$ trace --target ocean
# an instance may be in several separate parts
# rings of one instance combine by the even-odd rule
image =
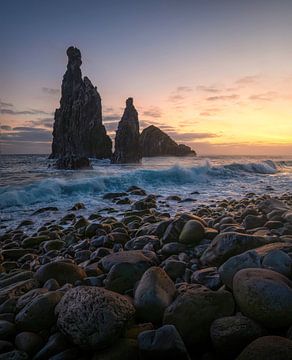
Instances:
[[[77,202],[82,202],[86,207],[78,213],[86,215],[98,210],[111,207],[122,210],[129,208],[129,205],[116,205],[109,201],[102,198],[106,192],[122,192],[132,185],[140,186],[149,194],[161,195],[159,203],[161,210],[172,212],[194,208],[202,204],[207,204],[226,198],[239,198],[251,192],[258,194],[266,193],[272,195],[281,194],[292,191],[292,162],[291,157],[249,157],[245,156],[189,157],[182,158],[166,157],[144,158],[141,165],[113,165],[106,161],[92,160],[93,170],[69,171],[58,170],[47,166],[54,163],[47,159],[48,155],[0,155],[0,199],[1,227],[2,231],[13,228],[23,220],[32,219],[34,223],[39,225],[45,222],[59,217]],[[35,210],[48,206],[57,207],[58,212],[46,212],[42,214],[32,215]],[[179,195],[183,201],[176,201],[172,200],[165,202],[165,198],[172,195]]]

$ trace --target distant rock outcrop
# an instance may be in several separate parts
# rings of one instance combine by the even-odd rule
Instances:
[[[140,137],[140,145],[143,157],[168,156],[196,156],[196,152],[189,147],[183,144],[177,144],[171,137],[155,126],[151,125],[143,130]]]
[[[122,118],[118,125],[118,128],[116,132],[115,143],[115,150],[113,155],[112,162],[120,164],[125,163],[137,163],[141,161],[142,155],[141,156],[139,137],[140,139],[139,126],[138,113],[133,104],[133,98],[128,98],[126,101],[126,107],[123,114]]]
[[[50,158],[57,159],[56,167],[74,169],[81,167],[87,167],[89,164],[88,158],[111,158],[112,152],[112,143],[110,137],[106,135],[106,130],[102,123],[102,115],[101,98],[96,88],[86,76],[83,80],[80,67],[82,63],[80,50],[74,47],[69,47],[67,50],[68,61],[67,70],[63,77],[62,88],[62,93],[60,103],[60,108],[55,110],[55,118],[53,134],[52,153]]]

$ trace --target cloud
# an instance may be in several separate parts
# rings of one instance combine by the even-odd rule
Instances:
[[[214,96],[206,98],[207,101],[211,101],[226,100],[235,100],[239,98],[239,95],[237,94],[231,94],[233,95],[228,95]]]
[[[213,93],[217,93],[221,91],[221,90],[212,86],[208,86],[201,85],[197,86],[197,90],[207,92]]]
[[[53,95],[58,95],[60,93],[60,89],[49,88],[47,87],[42,87],[42,91],[46,94]]]
[[[32,109],[20,111],[18,111],[10,109],[1,109],[0,112],[2,114],[10,115],[14,116],[15,115],[50,115],[53,114],[42,110],[36,109]]]
[[[11,103],[4,102],[0,101],[0,108],[3,107],[13,107],[13,104]]]
[[[175,131],[170,131],[172,132],[168,132],[168,135],[172,137],[177,141],[192,141],[200,139],[215,138],[219,137],[220,135],[213,133],[179,133]]]
[[[111,122],[116,121],[116,122],[120,121],[121,117],[121,115],[115,114],[110,114],[112,115],[107,115],[103,116],[103,123]]]
[[[247,85],[255,83],[259,80],[259,76],[257,75],[253,75],[251,76],[247,76],[240,78],[236,81],[235,82],[236,84],[241,85]]]
[[[190,87],[186,86],[180,86],[178,87],[177,87],[176,91],[180,93],[188,93],[193,91],[194,90]]]
[[[54,119],[55,118],[41,118],[37,120],[32,120],[28,123],[34,126],[43,126],[47,128],[51,128],[50,129],[53,127]]]
[[[271,91],[267,92],[258,94],[251,95],[249,98],[250,100],[263,101],[270,101],[274,100],[278,93]]]
[[[7,125],[1,125],[0,128],[1,130],[5,130],[8,131],[12,130],[11,126]]]
[[[178,94],[172,94],[174,95],[170,95],[168,100],[171,102],[176,103],[181,101],[185,99],[185,96]]]
[[[1,140],[8,141],[30,142],[48,142],[52,140],[52,136],[51,131],[46,130],[46,129],[27,127],[15,127],[14,126],[13,131],[3,133],[1,136]]]
[[[160,109],[156,107],[152,107],[147,110],[143,112],[143,116],[146,116],[154,118],[160,118],[162,114]]]

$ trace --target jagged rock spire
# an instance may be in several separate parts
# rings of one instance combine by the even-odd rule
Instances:
[[[141,161],[140,143],[139,139],[140,135],[139,130],[139,126],[138,113],[133,104],[133,98],[128,98],[126,101],[126,107],[116,132],[115,143],[115,150],[112,161],[114,163],[137,163]]]
[[[112,152],[112,144],[111,139],[107,136],[105,128],[102,123],[102,113],[101,98],[96,88],[86,76],[83,80],[80,67],[82,63],[80,50],[72,46],[67,49],[68,62],[67,70],[63,77],[61,98],[60,103],[60,108],[55,110],[55,117],[51,158],[60,159],[66,158],[67,160],[59,163],[69,164],[67,158],[86,158],[90,157],[97,158],[111,158]],[[64,167],[69,167],[65,164]]]

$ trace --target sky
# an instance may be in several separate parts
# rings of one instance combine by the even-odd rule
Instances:
[[[113,138],[124,107],[126,98],[131,96],[138,111],[141,129],[151,124],[157,125],[180,143],[188,144],[201,155],[292,155],[292,0],[286,0],[81,0],[0,0],[0,95],[1,153],[50,153],[54,112],[59,105],[61,81],[67,65],[66,49],[72,45],[78,47],[82,54],[82,74],[90,79],[97,88],[102,98],[104,124]]]

